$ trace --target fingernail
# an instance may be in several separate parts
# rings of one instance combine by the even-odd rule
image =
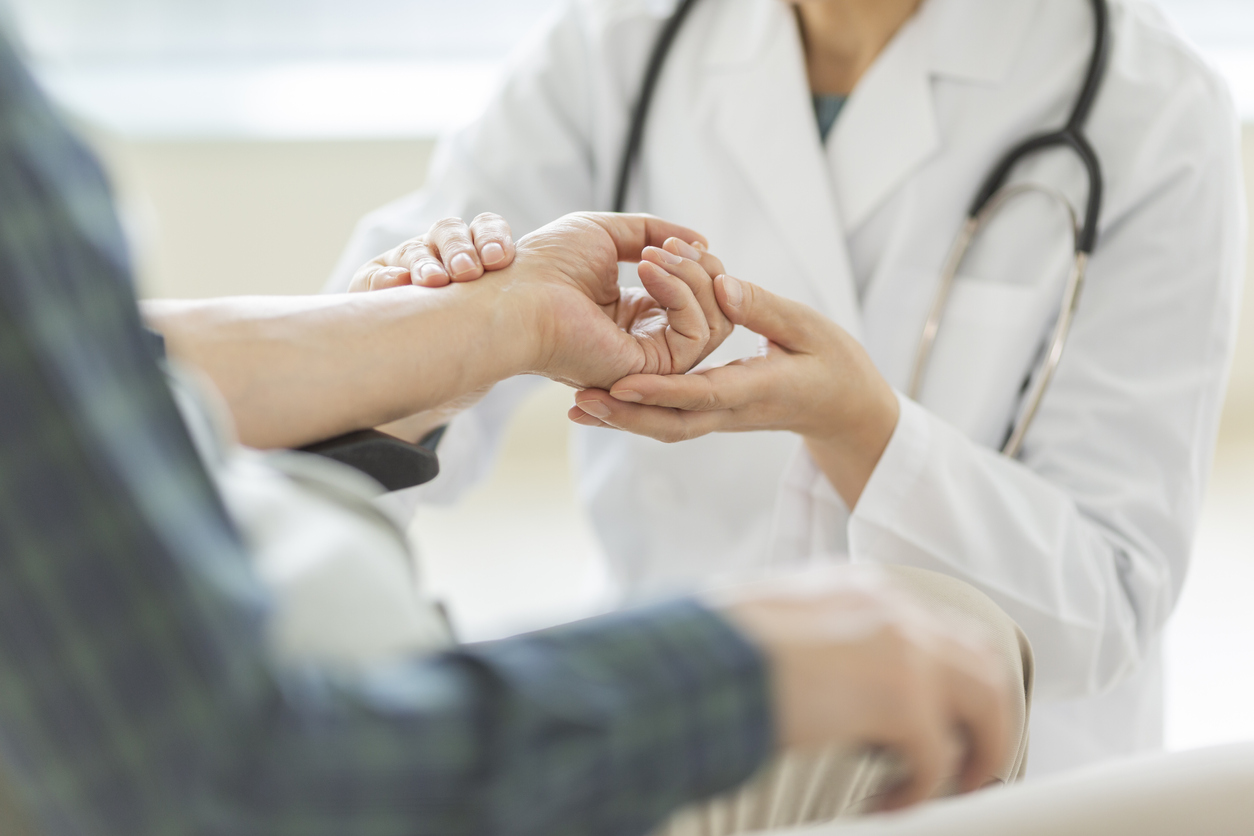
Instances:
[[[440,276],[447,276],[446,271],[439,265],[429,262],[420,267],[419,275],[422,280],[426,280]]]
[[[672,238],[667,243],[672,245],[682,257],[695,261],[697,261],[701,258],[701,254],[695,247],[677,238]]]
[[[481,254],[483,260],[486,265],[494,265],[502,262],[505,258],[505,250],[500,244],[493,242],[486,245]]]
[[[643,400],[643,396],[636,391],[624,389],[612,391],[611,395],[618,400],[631,403],[639,403]]]
[[[664,249],[653,247],[648,248],[648,250],[656,253],[658,258],[666,264],[675,265],[682,263],[683,259],[682,257],[671,253]]]
[[[665,281],[671,278],[671,274],[662,268],[652,262],[644,261],[639,264],[639,271],[642,279],[646,278],[644,275],[645,272],[652,276],[654,281]]]
[[[453,271],[454,275],[462,275],[474,272],[476,269],[476,265],[473,259],[468,255],[464,253],[459,253],[451,260],[450,265]]]
[[[692,246],[703,253],[709,252],[707,246],[702,242],[698,241],[694,241]]]
[[[730,276],[724,276],[724,288],[728,304],[733,307],[739,307],[742,303],[744,294],[742,285],[739,281]]]
[[[610,417],[611,411],[609,407],[597,400],[589,400],[575,404],[586,413],[598,419],[604,419]]]

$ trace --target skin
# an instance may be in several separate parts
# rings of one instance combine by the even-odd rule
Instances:
[[[813,309],[728,276],[721,276],[714,282],[718,301],[729,320],[761,335],[767,343],[760,355],[694,374],[666,376],[638,375],[621,380],[608,390],[579,391],[569,417],[578,424],[620,429],[671,443],[695,438],[713,432],[781,430],[800,434],[821,470],[851,509],[855,507],[895,431],[901,409],[895,393],[876,369],[863,348],[849,334]]]
[[[359,268],[349,286],[350,293],[402,287],[412,283],[430,287],[442,287],[454,282],[472,281],[484,275],[509,268],[517,255],[509,225],[497,215],[485,212],[467,225],[458,219],[447,219],[436,222],[426,235],[408,241]],[[721,312],[709,277],[723,273],[723,263],[706,252],[704,239],[690,232],[685,236],[667,238],[660,248],[649,246],[640,254],[639,276],[647,289],[666,284],[668,274],[683,281],[694,294],[704,320],[693,320],[687,333],[670,329],[667,346],[683,351],[685,344],[698,354],[698,363],[721,344],[735,327]],[[429,410],[377,427],[384,432],[415,442],[481,400],[490,387],[483,387]],[[623,322],[631,320],[637,327],[662,327],[666,307],[653,304],[653,298],[630,290],[622,292],[626,304],[614,313]],[[467,261],[472,253],[485,268],[451,277],[441,260],[463,255]],[[492,261],[480,251],[496,253],[497,249],[505,254],[500,260]]]
[[[811,88],[814,93],[844,95],[850,94],[884,48],[921,5],[921,0],[788,0],[789,4],[795,7],[801,27]]]
[[[910,777],[888,795],[883,807],[895,810],[938,795],[943,783],[957,775],[959,793],[985,787],[1009,755],[1009,681],[976,625],[951,614],[930,613],[890,585],[872,567],[845,567],[798,574],[716,599],[713,603],[760,646],[769,649],[774,699],[780,719],[777,736],[782,747],[805,750],[833,744],[880,748],[900,755]]]
[[[206,372],[226,399],[244,443],[257,448],[296,447],[358,429],[381,426],[454,403],[505,378],[521,374],[542,374],[575,387],[604,386],[633,373],[669,374],[686,372],[710,350],[710,328],[689,281],[708,297],[712,294],[708,270],[691,261],[658,269],[641,265],[645,290],[617,287],[619,260],[661,259],[655,246],[677,236],[701,241],[693,231],[649,217],[582,214],[565,217],[520,240],[513,263],[478,280],[434,288],[406,284],[369,293],[308,297],[246,297],[183,302],[149,302],[143,310],[151,325],[164,334],[172,356]]]
[[[394,417],[434,411],[517,373],[542,374],[575,386],[638,379],[667,381],[698,363],[731,331],[737,307],[727,308],[728,279],[710,280],[723,270],[692,231],[643,216],[571,215],[519,241],[511,259],[474,281],[459,282],[450,274],[440,287],[413,286],[411,279],[436,252],[444,257],[459,244],[482,248],[491,243],[460,222],[442,223],[430,238],[417,239],[363,267],[361,286],[376,292],[307,298],[254,298],[147,304],[149,323],[163,332],[173,355],[206,371],[225,396],[244,437],[253,443],[292,446],[349,429],[379,425]],[[784,749],[879,748],[898,753],[911,776],[886,799],[892,809],[934,796],[945,779],[958,775],[961,791],[983,786],[1010,754],[1010,680],[975,625],[930,613],[875,574],[846,568],[825,576],[784,579],[724,593],[708,601],[761,650],[768,666],[777,741]],[[617,287],[617,262],[637,258],[647,292]],[[487,226],[503,234],[490,217]]]

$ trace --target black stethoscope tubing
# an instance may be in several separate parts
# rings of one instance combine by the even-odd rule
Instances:
[[[1077,250],[1091,255],[1097,243],[1099,220],[1103,197],[1103,179],[1100,160],[1084,133],[1084,128],[1104,79],[1109,62],[1111,46],[1108,0],[1091,0],[1095,22],[1095,41],[1083,86],[1065,126],[1061,130],[1046,132],[1029,138],[1010,150],[996,165],[981,187],[968,213],[969,218],[976,218],[1005,184],[1014,168],[1026,158],[1049,148],[1064,146],[1074,151],[1086,169],[1089,182],[1089,192],[1084,220],[1077,237]],[[620,166],[613,207],[617,213],[625,210],[632,176],[639,159],[652,102],[662,74],[677,36],[698,0],[683,0],[663,26],[652,50],[638,100],[634,106],[626,144]]]

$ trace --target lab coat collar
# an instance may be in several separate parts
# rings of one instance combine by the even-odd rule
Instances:
[[[1041,0],[924,0],[914,19],[926,32],[922,67],[930,74],[975,82],[997,83],[1006,76]],[[722,8],[706,54],[707,64],[713,67],[755,63],[777,34],[770,25],[792,10],[781,0],[719,0]],[[654,0],[671,7],[677,0]]]
[[[841,114],[826,149],[836,208],[847,232],[853,232],[942,145],[934,104],[933,79],[938,78],[977,84],[997,84],[1007,76],[1040,0],[924,0],[919,12],[902,29],[863,78]],[[779,59],[793,61],[793,55],[779,49],[779,38],[792,38],[798,57],[801,49],[796,29],[782,26],[782,20],[792,18],[792,9],[779,0],[721,0],[725,5],[706,56],[711,68],[751,67],[781,85]],[[800,84],[807,89],[803,69]],[[784,126],[774,125],[779,134]]]
[[[719,0],[729,5],[720,16],[711,54],[714,70],[709,78],[713,93],[712,119],[718,139],[740,167],[803,270],[804,286],[825,314],[860,340],[861,324],[856,291],[830,171],[818,135],[797,26],[789,7],[773,0]],[[778,276],[776,286],[784,290],[791,276]],[[757,61],[741,61],[744,55],[756,55]]]
[[[929,43],[928,65],[931,75],[993,85],[1002,82],[1008,75],[1041,0],[925,0],[916,17],[926,30]]]

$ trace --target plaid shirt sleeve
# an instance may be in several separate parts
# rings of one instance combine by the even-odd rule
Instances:
[[[751,774],[772,745],[764,662],[750,645],[720,618],[691,602],[674,603],[351,675],[276,666],[262,640],[268,600],[194,451],[145,339],[106,185],[94,161],[61,127],[7,47],[0,45],[0,779],[43,834],[281,834],[359,836],[382,834],[639,834],[685,802],[731,787]]]

